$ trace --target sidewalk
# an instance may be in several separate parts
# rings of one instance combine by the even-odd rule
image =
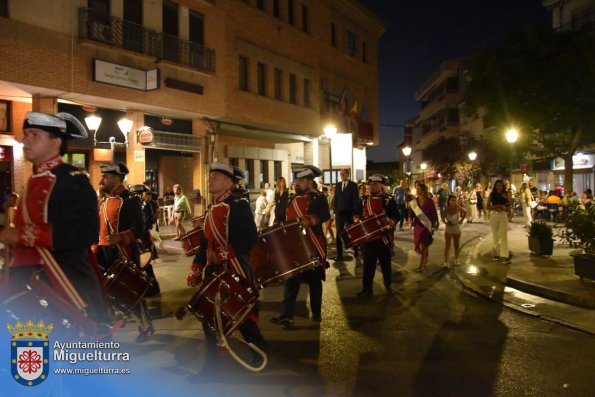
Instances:
[[[502,300],[506,305],[543,318],[591,333],[595,335],[595,281],[586,279],[582,282],[574,273],[573,258],[569,255],[573,250],[555,240],[553,255],[549,257],[532,256],[528,248],[527,230],[518,223],[510,223],[508,236],[509,248],[512,254],[512,264],[508,265],[492,260],[492,237],[491,233],[477,239],[470,251],[465,264],[455,268],[454,273],[464,286],[491,299]]]

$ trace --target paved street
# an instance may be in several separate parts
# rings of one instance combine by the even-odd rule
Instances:
[[[134,344],[135,328],[133,323],[115,337],[131,352],[147,381],[158,379],[160,386],[171,385],[183,395],[316,396],[471,395],[590,395],[593,387],[592,363],[595,359],[595,337],[506,308],[499,304],[463,290],[453,270],[442,270],[443,233],[438,232],[430,253],[430,272],[426,274],[415,273],[419,258],[413,251],[411,232],[405,231],[396,233],[396,253],[393,259],[395,295],[388,297],[383,290],[381,276],[377,271],[374,297],[360,300],[354,296],[361,288],[362,262],[353,260],[335,264],[329,269],[324,287],[323,320],[321,324],[310,322],[306,306],[307,288],[303,285],[300,295],[295,327],[289,331],[271,323],[269,319],[277,314],[282,295],[282,286],[262,290],[261,328],[269,344],[269,363],[263,372],[254,374],[240,367],[226,354],[222,354],[223,366],[218,377],[197,376],[204,363],[203,335],[199,323],[190,316],[179,322],[172,317],[172,312],[189,298],[193,291],[184,284],[191,259],[183,256],[178,242],[168,240],[155,269],[163,290],[161,299],[152,301],[153,308],[161,311],[161,317],[155,321],[157,333],[148,344]],[[462,235],[466,254],[489,230],[489,224],[466,224]],[[238,351],[246,353],[244,347],[236,343]]]

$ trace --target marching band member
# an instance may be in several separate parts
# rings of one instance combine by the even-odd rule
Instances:
[[[373,290],[373,281],[377,263],[379,263],[382,273],[385,287],[388,294],[392,293],[391,285],[392,279],[391,254],[394,239],[392,229],[382,235],[376,240],[364,243],[362,246],[364,261],[364,270],[362,280],[363,290],[356,295],[359,297],[368,297],[372,296]],[[392,196],[384,191],[384,187],[387,183],[387,178],[379,174],[374,174],[368,178],[368,185],[369,195],[362,197],[362,212],[363,220],[384,213],[390,220],[392,226],[396,225],[399,221],[399,215],[396,203]],[[356,216],[356,221],[360,220]]]
[[[126,189],[123,183],[125,177],[129,172],[128,168],[122,163],[116,164],[104,164],[100,165],[102,176],[100,184],[107,195],[100,207],[99,214],[100,223],[98,260],[104,270],[108,270],[116,261],[122,257],[133,262],[136,266],[140,266],[140,251],[137,241],[145,230],[141,203],[140,198]],[[139,318],[139,334],[136,341],[140,343],[145,342],[154,331],[145,299],[142,299],[140,303],[134,308],[133,313]]]
[[[249,201],[245,196],[244,190],[236,185],[243,177],[243,171],[237,168],[215,162],[210,168],[208,184],[209,192],[212,196],[212,204],[207,211],[204,224],[204,232],[205,236],[193,261],[192,267],[187,279],[188,284],[192,286],[196,285],[200,282],[201,272],[203,277],[218,273],[230,268],[236,273],[253,283],[253,276],[250,264],[250,251],[257,243],[257,233]],[[239,329],[246,342],[252,343],[265,352],[267,345],[257,324],[257,313],[253,312],[246,319]],[[217,337],[206,320],[203,320],[203,329],[205,334],[207,363],[203,371],[216,372],[217,362]],[[258,366],[262,363],[262,357],[254,352],[251,365]]]
[[[14,248],[14,258],[10,266],[12,281],[18,285],[27,285],[34,271],[44,269],[40,277],[50,283],[59,296],[79,309],[86,307],[87,315],[105,328],[111,323],[108,308],[104,301],[98,275],[89,261],[89,248],[97,239],[99,227],[96,195],[85,173],[69,164],[63,163],[61,156],[66,152],[67,140],[71,138],[87,138],[87,131],[75,117],[66,113],[48,114],[29,111],[25,116],[23,146],[25,158],[33,164],[33,174],[27,183],[17,208],[15,228],[6,228],[0,234],[0,240]]]
[[[293,319],[296,301],[302,279],[306,280],[309,286],[312,321],[321,322],[322,288],[322,282],[325,278],[326,256],[326,241],[322,226],[330,217],[330,213],[327,200],[323,193],[313,189],[314,178],[323,174],[317,167],[308,165],[296,173],[296,195],[291,199],[286,212],[286,221],[291,222],[299,220],[303,227],[307,229],[310,238],[320,256],[322,266],[318,266],[313,269],[306,271],[301,275],[290,278],[284,285],[284,298],[282,303],[280,316],[271,318],[271,322],[290,327],[295,323]]]

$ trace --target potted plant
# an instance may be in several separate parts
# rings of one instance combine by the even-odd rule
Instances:
[[[553,231],[551,226],[544,221],[536,221],[531,223],[528,237],[529,249],[533,254],[541,256],[550,256],[553,252]]]
[[[582,252],[572,254],[574,258],[575,270],[575,274],[582,279],[585,278],[595,280],[595,204],[585,208],[577,207],[573,212],[569,214],[565,222],[565,228],[561,230],[559,236],[572,247],[580,248]]]

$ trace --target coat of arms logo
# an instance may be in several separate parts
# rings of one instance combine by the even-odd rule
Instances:
[[[11,346],[11,373],[16,382],[26,386],[36,386],[45,380],[49,373],[49,335],[53,328],[53,324],[46,325],[42,320],[36,324],[29,320],[24,324],[19,321],[13,326],[12,324],[7,324],[8,330],[12,335]]]

